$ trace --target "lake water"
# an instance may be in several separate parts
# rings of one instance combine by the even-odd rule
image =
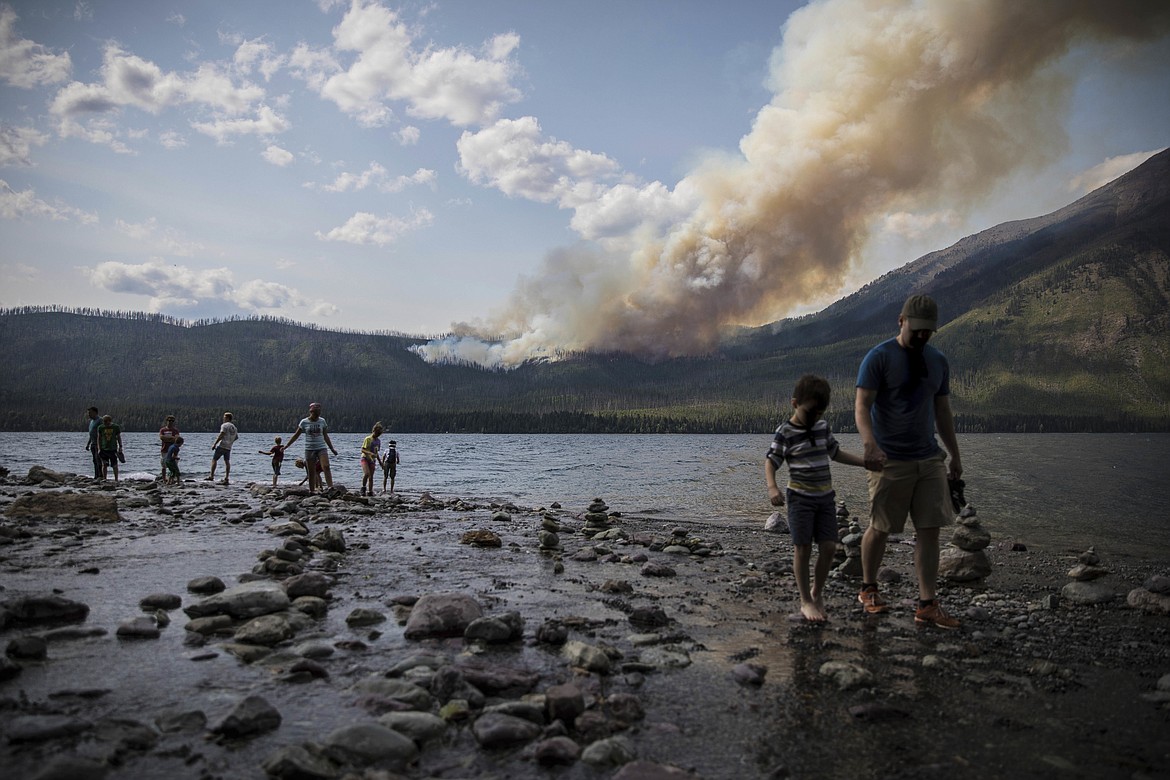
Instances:
[[[545,435],[395,434],[401,456],[396,487],[412,495],[427,490],[440,499],[459,497],[512,501],[523,506],[546,506],[555,501],[570,509],[583,509],[595,495],[604,498],[612,510],[682,523],[700,521],[739,526],[761,525],[770,512],[761,468],[770,435]],[[1170,563],[1170,434],[981,434],[961,436],[968,498],[996,542],[1010,539],[1038,549],[1080,550],[1092,544],[1106,557],[1116,554]],[[37,464],[61,471],[92,474],[84,433],[48,433],[0,433],[0,463],[18,477]],[[270,458],[256,453],[271,446],[274,434],[243,432],[233,448],[232,477],[234,484],[271,480]],[[146,479],[158,471],[157,432],[123,433],[127,461],[122,467],[122,477]],[[340,455],[333,459],[334,481],[356,491],[360,484],[360,433],[332,435]],[[206,477],[215,433],[184,433],[182,468],[186,478]],[[865,471],[835,463],[834,479],[838,494],[855,514],[866,515]],[[299,441],[285,459],[281,483],[296,484],[304,475],[292,463],[301,450]],[[840,435],[843,448],[860,452],[857,435]]]

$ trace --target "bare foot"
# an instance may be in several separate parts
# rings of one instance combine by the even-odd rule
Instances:
[[[801,607],[801,613],[806,622],[819,623],[826,622],[828,618],[822,607],[811,601],[808,602],[802,602]]]

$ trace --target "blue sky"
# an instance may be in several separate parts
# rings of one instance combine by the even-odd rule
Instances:
[[[612,348],[664,355],[703,351],[727,325],[759,324],[820,308],[891,269],[999,222],[1042,214],[1066,204],[1164,148],[1170,120],[1170,15],[1159,3],[1120,2],[1105,12],[1074,6],[974,0],[968,3],[829,0],[818,2],[410,2],[259,0],[244,2],[35,2],[0,3],[0,306],[49,304],[163,312],[186,319],[267,313],[333,328],[455,335],[426,354],[433,359],[456,356],[498,364],[575,349]]]

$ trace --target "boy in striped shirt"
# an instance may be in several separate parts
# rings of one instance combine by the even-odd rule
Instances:
[[[821,623],[827,621],[823,591],[836,549],[838,538],[835,498],[830,469],[830,460],[860,467],[866,466],[861,457],[841,450],[823,417],[830,401],[830,385],[824,378],[810,374],[801,377],[796,384],[791,402],[794,409],[792,416],[778,427],[765,461],[765,476],[771,504],[779,507],[787,503],[776,482],[776,473],[786,461],[790,470],[787,488],[788,521],[794,547],[793,561],[803,617],[808,622]],[[818,546],[818,557],[811,585],[809,573],[812,545],[815,540]]]

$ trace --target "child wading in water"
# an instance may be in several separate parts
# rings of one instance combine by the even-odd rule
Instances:
[[[164,483],[168,482],[178,485],[181,481],[181,476],[179,466],[180,449],[184,442],[183,436],[177,436],[167,448],[162,461],[162,465],[164,469],[164,474],[169,475],[164,477]]]
[[[258,451],[259,454],[272,456],[271,464],[273,471],[273,478],[272,482],[273,486],[277,485],[278,478],[281,473],[281,467],[284,455],[284,447],[282,444],[282,437],[278,436],[274,438],[274,445],[267,451]]]
[[[372,433],[363,440],[361,451],[360,464],[362,472],[361,491],[362,496],[373,495],[374,474],[376,468],[382,465],[382,461],[379,450],[381,446],[380,437],[384,429],[382,423],[378,422],[373,426]]]
[[[827,620],[823,592],[838,541],[835,499],[829,459],[864,468],[863,458],[841,450],[822,416],[830,403],[830,387],[826,379],[813,375],[804,375],[796,384],[791,402],[795,412],[778,427],[765,461],[765,478],[772,506],[784,506],[785,498],[777,485],[776,472],[786,461],[790,470],[787,488],[788,522],[794,547],[793,563],[801,604],[801,613],[807,622],[821,623]],[[815,540],[818,546],[818,557],[811,586],[809,573],[812,545]]]
[[[390,440],[383,461],[383,484],[382,493],[386,494],[386,485],[388,479],[390,486],[390,493],[393,494],[397,466],[400,462],[400,460],[395,440]]]

